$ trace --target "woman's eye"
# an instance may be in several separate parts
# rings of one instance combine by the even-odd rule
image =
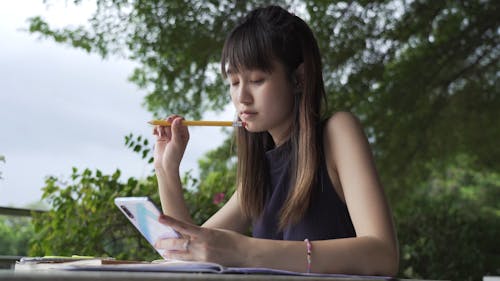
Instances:
[[[230,83],[232,87],[233,86],[237,86],[239,83],[239,81],[235,81]]]
[[[260,84],[264,82],[264,79],[254,79],[256,80],[251,80],[251,83],[258,84]]]

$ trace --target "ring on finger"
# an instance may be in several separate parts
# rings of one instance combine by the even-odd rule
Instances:
[[[191,241],[190,239],[187,239],[184,243],[183,245],[184,251],[188,251],[189,250],[189,246]]]

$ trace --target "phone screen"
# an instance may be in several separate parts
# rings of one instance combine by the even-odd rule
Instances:
[[[152,201],[147,197],[117,197],[114,201],[117,206],[128,219],[150,244],[154,247],[155,242],[160,238],[181,238],[180,234],[172,228],[159,222],[158,219],[161,213]],[[161,256],[163,250],[155,249]]]

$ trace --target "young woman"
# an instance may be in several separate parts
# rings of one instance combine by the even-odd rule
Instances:
[[[303,20],[279,7],[271,6],[252,11],[229,35],[223,48],[221,64],[222,75],[227,79],[232,100],[240,120],[245,122],[246,126],[237,130],[238,158],[237,189],[228,202],[201,227],[194,225],[184,201],[179,173],[179,166],[189,138],[188,128],[181,124],[183,118],[176,115],[168,117],[172,127],[155,127],[154,134],[158,136],[155,148],[155,167],[164,216],[159,219],[184,235],[179,239],[164,239],[157,242],[157,246],[165,250],[165,258],[214,262],[229,266],[274,268],[301,272],[360,274],[394,276],[398,270],[398,245],[391,214],[378,176],[367,140],[357,119],[351,113],[339,112],[322,121],[321,112],[325,98],[320,53],[312,32]],[[244,236],[251,226],[253,237]]]

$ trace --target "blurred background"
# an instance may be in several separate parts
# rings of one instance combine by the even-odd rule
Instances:
[[[151,163],[152,137],[145,121],[175,112],[190,118],[233,119],[226,88],[218,72],[220,53],[225,36],[241,16],[264,2],[260,1],[164,1],[100,0],[96,1],[31,1],[27,4],[3,3],[0,13],[0,29],[4,38],[0,55],[0,195],[0,206],[45,211],[28,213],[23,217],[4,214],[0,219],[0,255],[10,256],[64,254],[107,256],[130,259],[156,259],[155,253],[127,224],[112,204],[114,196],[149,195],[158,201]],[[353,1],[290,1],[273,1],[287,8],[308,22],[317,37],[323,57],[325,83],[328,96],[328,113],[343,110],[351,111],[359,117],[372,146],[378,169],[392,208],[399,238],[401,254],[400,277],[433,279],[478,280],[487,275],[500,275],[500,168],[499,127],[500,93],[499,73],[500,41],[500,2],[492,0],[444,1],[419,0]],[[191,129],[191,141],[181,168],[187,201],[194,217],[200,224],[220,207],[234,190],[235,156],[231,130]]]

